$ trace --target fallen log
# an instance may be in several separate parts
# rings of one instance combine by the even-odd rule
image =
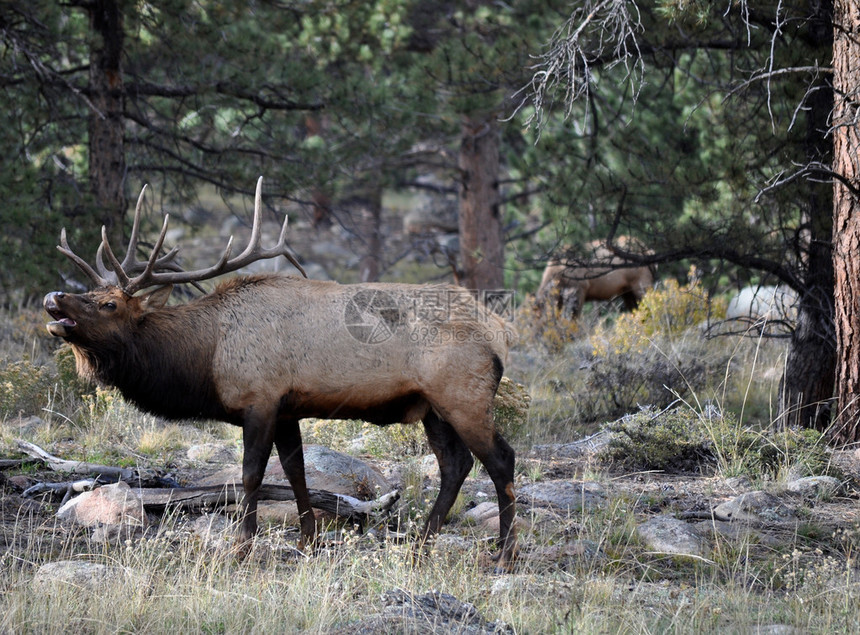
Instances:
[[[145,508],[155,511],[171,507],[194,509],[238,503],[243,495],[243,488],[238,484],[220,485],[182,488],[133,488],[134,493],[140,498]],[[396,490],[370,501],[363,501],[350,496],[322,490],[309,489],[310,503],[315,508],[346,518],[361,519],[371,513],[387,512],[399,498],[399,494]],[[264,483],[259,492],[259,500],[287,501],[296,499],[290,486]]]
[[[73,495],[91,490],[103,484],[99,479],[86,479],[77,481],[57,483],[38,483],[26,489],[22,494],[23,497],[33,497],[45,494],[49,494],[52,497],[58,497],[62,494],[61,506],[67,502]]]
[[[17,445],[20,449],[31,457],[41,460],[51,469],[57,472],[86,475],[93,475],[98,479],[115,482],[119,480],[130,481],[135,478],[135,471],[130,469],[111,466],[107,466],[78,461],[69,461],[55,456],[36,445],[22,440],[16,440]]]
[[[27,466],[38,464],[42,461],[31,459],[0,459],[0,471],[5,470],[21,469]]]

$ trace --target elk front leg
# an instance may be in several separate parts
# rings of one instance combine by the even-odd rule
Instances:
[[[296,419],[281,419],[278,424],[274,439],[282,466],[293,490],[300,520],[301,538],[298,548],[313,547],[316,543],[316,524],[314,512],[311,507],[306,481],[300,425]]]
[[[243,425],[243,441],[244,447],[242,476],[244,493],[242,507],[242,517],[239,534],[243,542],[248,544],[257,531],[257,509],[258,497],[267,464],[273,446],[274,424],[274,417],[268,416],[250,407],[245,415]]]

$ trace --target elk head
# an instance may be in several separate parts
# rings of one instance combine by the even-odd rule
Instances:
[[[113,334],[119,335],[149,312],[161,308],[167,301],[174,284],[191,283],[199,287],[198,283],[238,269],[255,261],[284,255],[306,278],[304,270],[289,251],[285,243],[287,221],[285,217],[277,245],[268,249],[261,247],[261,200],[262,176],[256,186],[253,224],[249,243],[239,255],[230,258],[234,239],[230,238],[224,251],[216,264],[208,268],[185,272],[175,261],[180,248],[176,247],[160,256],[168,226],[169,216],[165,215],[161,232],[147,261],[138,261],[135,256],[139,237],[140,215],[146,186],[141,192],[136,206],[132,229],[125,258],[120,262],[115,256],[108,242],[106,230],[102,227],[102,242],[96,252],[95,269],[72,251],[67,241],[65,228],[61,231],[59,251],[72,260],[95,283],[96,289],[84,294],[49,293],[44,300],[44,308],[54,320],[46,326],[52,335],[83,345],[92,340],[102,341]],[[156,290],[144,295],[135,295],[139,290],[157,285]]]

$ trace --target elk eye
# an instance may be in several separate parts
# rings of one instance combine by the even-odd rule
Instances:
[[[102,308],[103,308],[109,311],[114,311],[117,307],[116,303],[113,301],[109,301],[104,304]]]

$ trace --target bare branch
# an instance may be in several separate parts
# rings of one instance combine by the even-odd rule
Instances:
[[[587,102],[595,79],[590,68],[597,60],[611,59],[603,68],[609,68],[622,63],[627,70],[627,80],[636,74],[639,78],[637,86],[641,86],[644,66],[637,36],[643,29],[637,4],[632,0],[586,0],[582,6],[577,7],[562,27],[555,32],[547,46],[547,52],[539,56],[531,82],[518,93],[527,93],[518,107],[517,112],[530,101],[534,107],[534,113],[527,118],[526,124],[540,130],[546,119],[547,102],[556,91],[563,90],[564,95],[563,104],[565,117],[572,115],[574,103],[585,96]]]

